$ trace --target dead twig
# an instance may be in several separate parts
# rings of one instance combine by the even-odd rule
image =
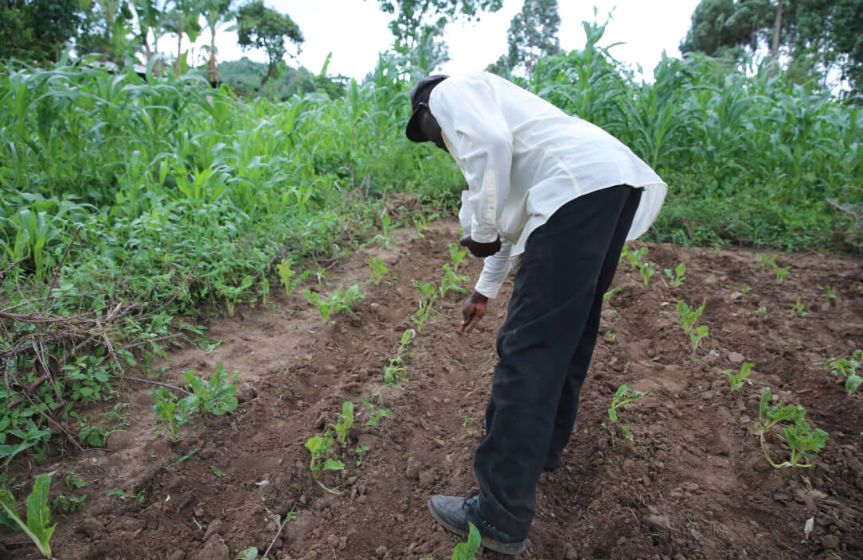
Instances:
[[[278,530],[276,534],[264,553],[262,557],[266,558],[287,523],[293,518],[292,515],[296,508],[296,501],[290,511],[285,514],[284,518],[281,522],[279,526]]]
[[[122,375],[121,379],[138,382],[140,383],[149,384],[162,387],[167,388],[185,395],[191,395],[192,393],[178,386],[167,383],[126,375]]]

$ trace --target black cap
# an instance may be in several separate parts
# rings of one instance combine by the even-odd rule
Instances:
[[[411,100],[413,113],[406,127],[406,135],[409,140],[416,142],[424,142],[429,140],[422,132],[419,127],[418,120],[418,109],[421,104],[429,105],[428,103],[431,91],[441,82],[449,77],[448,75],[433,75],[420,79],[411,93]]]

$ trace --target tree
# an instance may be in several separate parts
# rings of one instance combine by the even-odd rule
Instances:
[[[287,15],[266,7],[262,0],[256,0],[241,7],[237,13],[238,44],[245,50],[255,48],[264,49],[267,55],[268,63],[267,73],[262,77],[261,88],[276,72],[278,63],[282,61],[287,52],[285,40],[289,40],[297,46],[297,52],[292,56],[297,56],[304,38],[298,25]]]
[[[527,76],[531,75],[536,62],[541,57],[555,54],[560,51],[558,33],[560,22],[557,0],[525,0],[521,12],[515,15],[512,20],[508,32],[508,53],[504,55],[492,66],[492,70],[502,73],[510,73],[516,70],[522,70]]]
[[[99,53],[103,59],[119,64],[123,63],[130,49],[128,36],[131,31],[130,23],[134,19],[131,11],[125,0],[83,0],[80,4],[83,15],[75,42],[76,51],[80,55],[92,53]]]
[[[210,32],[208,75],[209,82],[214,85],[218,82],[218,78],[216,60],[216,51],[215,40],[217,29],[220,24],[228,22],[234,16],[231,10],[232,0],[203,0],[204,15]]]
[[[480,13],[485,11],[496,12],[502,6],[502,0],[378,0],[382,11],[396,17],[388,24],[394,36],[394,48],[415,72],[427,74],[436,66],[448,59],[447,49],[441,38],[446,24],[458,18],[465,18],[469,20],[478,19]]]
[[[201,30],[199,19],[202,11],[202,0],[174,0],[172,9],[165,14],[164,25],[165,30],[176,35],[177,39],[177,56],[174,69],[176,75],[180,75],[186,65],[186,54],[182,50],[182,39],[184,35],[188,35],[190,43],[194,43]]]
[[[693,12],[691,28],[680,46],[682,53],[700,51],[712,56],[729,56],[736,59],[745,54],[753,54],[767,44],[770,57],[779,60],[783,54],[796,75],[806,76],[816,73],[823,81],[837,72],[857,96],[863,80],[863,0],[702,0]]]
[[[769,0],[702,0],[695,9],[691,19],[691,27],[680,46],[681,52],[702,52],[710,56],[719,56],[728,55],[737,59],[742,49],[753,51],[758,47],[759,41],[765,39],[765,31],[773,21],[773,11]]]
[[[13,58],[40,64],[54,62],[59,59],[64,49],[74,35],[79,22],[78,7],[78,0],[1,0],[0,5],[0,58],[5,59]]]
[[[137,38],[144,50],[145,59],[149,62],[153,56],[158,55],[158,42],[162,34],[165,15],[165,6],[160,4],[159,0],[132,0],[131,4],[135,12],[136,19],[138,24],[138,31]],[[151,47],[149,40],[150,33],[153,33],[153,42]]]

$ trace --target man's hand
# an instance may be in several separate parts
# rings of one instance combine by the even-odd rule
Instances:
[[[474,291],[465,302],[463,308],[463,319],[459,327],[460,334],[464,335],[470,333],[473,329],[485,315],[487,307],[488,298],[478,292]]]
[[[482,243],[475,241],[469,236],[464,236],[459,242],[460,245],[467,248],[473,256],[481,258],[490,256],[498,252],[501,248],[501,242],[499,237],[494,242],[488,243]]]

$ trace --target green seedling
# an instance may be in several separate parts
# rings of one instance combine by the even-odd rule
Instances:
[[[801,317],[805,317],[808,313],[805,306],[802,302],[800,298],[798,297],[795,304],[792,308],[792,311],[796,314]]]
[[[120,488],[113,488],[106,493],[106,496],[110,498],[113,504],[116,505],[125,500],[127,496],[126,491]]]
[[[467,415],[463,415],[465,416],[462,416],[462,427],[466,428],[472,425],[473,424],[475,419],[471,416]]]
[[[620,385],[614,395],[610,406],[607,411],[609,419],[612,423],[616,423],[618,420],[618,415],[617,410],[625,405],[633,403],[637,401],[646,395],[646,393],[636,390],[630,388],[627,384]]]
[[[683,284],[685,279],[686,267],[685,263],[681,263],[672,269],[673,268],[668,268],[664,269],[665,276],[669,278],[672,287],[678,287]]]
[[[606,291],[603,295],[603,301],[606,302],[610,302],[615,294],[616,294],[622,291],[622,288],[616,287]]]
[[[692,348],[693,352],[697,350],[701,343],[703,339],[709,336],[709,328],[705,325],[697,325],[694,329],[690,331],[689,335]]]
[[[216,478],[220,479],[224,477],[224,472],[214,465],[210,465],[210,469],[213,474]]]
[[[86,495],[78,496],[73,495],[67,496],[63,494],[60,494],[51,501],[51,507],[52,511],[58,514],[67,515],[77,512],[86,500],[87,496]]]
[[[348,401],[344,401],[342,405],[342,411],[333,427],[336,433],[336,439],[340,446],[344,448],[347,444],[347,438],[348,432],[353,425],[354,419],[354,406],[352,402]]]
[[[613,342],[616,338],[616,334],[611,330],[606,330],[603,334],[603,338],[608,342]]]
[[[456,243],[451,243],[448,247],[450,262],[453,268],[457,270],[467,255],[467,249],[462,248]]]
[[[402,382],[407,381],[407,372],[402,356],[395,356],[389,360],[389,364],[384,369],[384,382],[388,385],[400,385]]]
[[[354,453],[354,461],[357,468],[361,467],[365,456],[371,448],[369,444],[360,444],[355,448]]]
[[[100,426],[91,425],[82,427],[79,431],[78,436],[79,441],[84,445],[95,448],[103,448],[107,447],[109,436],[119,430],[110,430]]]
[[[759,406],[759,436],[762,450],[767,461],[774,468],[798,467],[803,468],[809,468],[813,466],[812,461],[826,443],[829,433],[820,429],[814,429],[810,426],[805,417],[806,411],[801,405],[790,405],[778,403],[771,406],[772,398],[772,390],[766,386],[762,391]],[[790,451],[790,458],[780,463],[774,462],[770,455],[766,439],[768,432],[775,427],[781,427],[787,445]]]
[[[421,332],[429,318],[436,300],[437,294],[437,288],[432,282],[414,282],[420,294],[418,310],[410,317],[415,326],[417,333]]]
[[[398,354],[400,355],[410,346],[411,342],[416,336],[416,330],[409,328],[404,331],[401,337],[400,342],[399,350]]]
[[[45,558],[52,558],[50,540],[56,528],[51,522],[51,511],[48,504],[51,476],[46,474],[41,474],[36,477],[30,493],[26,500],[26,523],[19,514],[14,496],[7,488],[0,488],[0,513],[0,522],[13,528],[22,530],[33,542]]]
[[[732,369],[725,370],[725,375],[729,383],[732,392],[739,390],[750,376],[751,374],[753,364],[745,361],[741,364],[739,372],[735,373]]]
[[[152,393],[154,404],[153,408],[156,419],[166,427],[171,440],[176,441],[181,427],[189,422],[192,415],[201,412],[216,416],[221,416],[236,410],[238,403],[236,396],[236,385],[229,382],[229,375],[221,362],[217,362],[215,371],[207,381],[198,376],[197,372],[190,370],[185,371],[182,376],[187,388],[191,394],[179,400],[173,393],[161,388],[155,389]]]
[[[690,333],[703,313],[707,302],[703,300],[701,305],[697,308],[690,307],[684,300],[678,300],[676,307],[676,312],[679,322],[685,333]]]
[[[395,226],[391,218],[388,214],[384,213],[381,218],[381,233],[375,236],[375,241],[377,241],[383,249],[388,249],[391,242],[391,236]]]
[[[76,490],[83,488],[87,486],[87,482],[83,480],[80,476],[73,472],[71,472],[65,476],[63,480],[65,487],[69,489]]]
[[[310,470],[315,481],[325,490],[332,493],[338,494],[338,492],[326,486],[317,479],[321,473],[327,471],[343,471],[345,467],[343,462],[335,458],[335,442],[333,434],[328,430],[324,434],[316,435],[310,438],[305,442],[305,446],[310,454]]]
[[[169,438],[173,441],[177,440],[180,428],[190,421],[190,412],[183,407],[182,402],[177,400],[176,396],[164,388],[159,388],[152,391],[151,394],[154,402],[153,409],[156,420],[167,428]]]
[[[639,267],[639,272],[643,282],[645,286],[649,285],[651,279],[655,273],[656,269],[656,263],[646,263]]]
[[[322,298],[318,293],[314,292],[307,288],[304,292],[305,298],[317,308],[323,322],[328,323],[332,314],[337,313],[346,313],[350,312],[364,295],[361,288],[355,284],[347,288],[340,286],[326,299]]]
[[[835,306],[838,300],[838,295],[835,289],[831,286],[827,286],[824,290],[824,297],[830,305]]]
[[[648,249],[645,246],[635,251],[631,251],[627,245],[624,246],[621,252],[621,259],[626,259],[632,269],[638,270],[644,263],[643,257],[648,253]]]
[[[766,266],[771,268],[776,276],[777,283],[782,283],[784,280],[790,273],[789,269],[779,266],[776,261],[778,255],[762,255],[758,260],[759,264]]]
[[[476,560],[476,555],[479,551],[481,546],[481,537],[479,532],[472,522],[468,522],[469,528],[468,536],[466,542],[457,544],[454,548],[450,560]]]
[[[416,233],[418,238],[424,238],[425,233],[429,230],[429,225],[432,220],[438,217],[437,214],[432,215],[428,216],[422,213],[416,213],[412,218]]]
[[[761,316],[763,317],[767,317],[768,313],[766,306],[762,305],[757,308],[756,313]]]
[[[307,270],[297,277],[294,269],[293,268],[293,261],[289,259],[283,259],[277,266],[277,271],[285,291],[286,295],[292,294],[296,288],[306,280],[311,273]]]
[[[452,291],[463,294],[467,292],[467,289],[462,285],[465,283],[470,281],[470,277],[456,273],[454,269],[446,262],[442,267],[443,271],[443,275],[440,280],[438,291],[441,298],[444,298],[448,292]]]
[[[853,351],[849,357],[844,357],[828,361],[824,366],[834,376],[844,378],[844,387],[849,395],[855,393],[863,383],[863,377],[857,373],[863,363],[863,350],[859,349]]]
[[[676,312],[679,322],[685,333],[689,335],[690,341],[694,352],[700,345],[702,340],[709,335],[709,328],[704,325],[698,325],[696,324],[702,315],[707,302],[703,300],[701,305],[697,308],[690,307],[685,301],[679,300],[676,305]]]
[[[362,401],[368,415],[368,419],[366,422],[366,426],[373,427],[378,427],[384,418],[390,418],[393,414],[391,409],[383,407],[382,405],[376,405],[370,401],[370,400],[367,396],[363,396]]]
[[[389,269],[379,256],[374,256],[369,259],[370,280],[373,284],[380,285]]]

